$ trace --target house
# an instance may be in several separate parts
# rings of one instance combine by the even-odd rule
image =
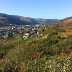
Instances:
[[[25,33],[23,37],[24,38],[28,38],[30,35],[30,33]]]

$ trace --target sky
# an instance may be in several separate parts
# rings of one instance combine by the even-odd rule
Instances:
[[[5,13],[11,15],[17,15],[29,17],[35,18],[39,18],[52,19],[62,19],[66,17],[71,17],[72,15],[72,0],[0,0],[0,13]]]

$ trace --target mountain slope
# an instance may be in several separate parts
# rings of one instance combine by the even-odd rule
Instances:
[[[29,25],[42,24],[47,24],[55,22],[59,21],[56,19],[42,19],[40,18],[36,19],[38,18],[33,18],[21,16],[12,15],[8,15],[6,14],[0,13],[0,25],[7,25],[11,24],[24,25]]]
[[[24,24],[28,24],[30,23],[22,20],[21,20],[19,16],[11,15],[4,14],[0,14],[0,25],[4,25],[15,24],[19,24],[17,25]]]
[[[60,23],[67,24],[71,24],[72,22],[72,17],[69,17],[65,18],[59,21]]]

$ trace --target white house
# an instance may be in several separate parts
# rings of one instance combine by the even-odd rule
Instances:
[[[24,38],[28,38],[30,35],[30,33],[25,33],[23,37]]]

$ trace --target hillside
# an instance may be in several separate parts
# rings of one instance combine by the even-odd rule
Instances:
[[[13,38],[5,40],[1,40],[0,43],[0,71],[7,72],[33,72],[31,71],[36,72],[72,72],[72,32],[71,34],[72,30],[72,25],[71,23],[69,24],[59,24],[46,26],[48,27],[42,32],[43,36],[29,37],[31,38],[24,39],[22,36],[24,35],[17,35]]]
[[[65,18],[59,21],[61,24],[68,24],[72,23],[72,17],[68,17],[66,18]]]
[[[0,25],[7,25],[11,24],[24,25],[29,25],[42,24],[47,24],[55,22],[59,21],[56,19],[42,19],[40,18],[36,19],[38,18],[33,18],[21,16],[12,15],[8,15],[6,14],[0,13]]]

